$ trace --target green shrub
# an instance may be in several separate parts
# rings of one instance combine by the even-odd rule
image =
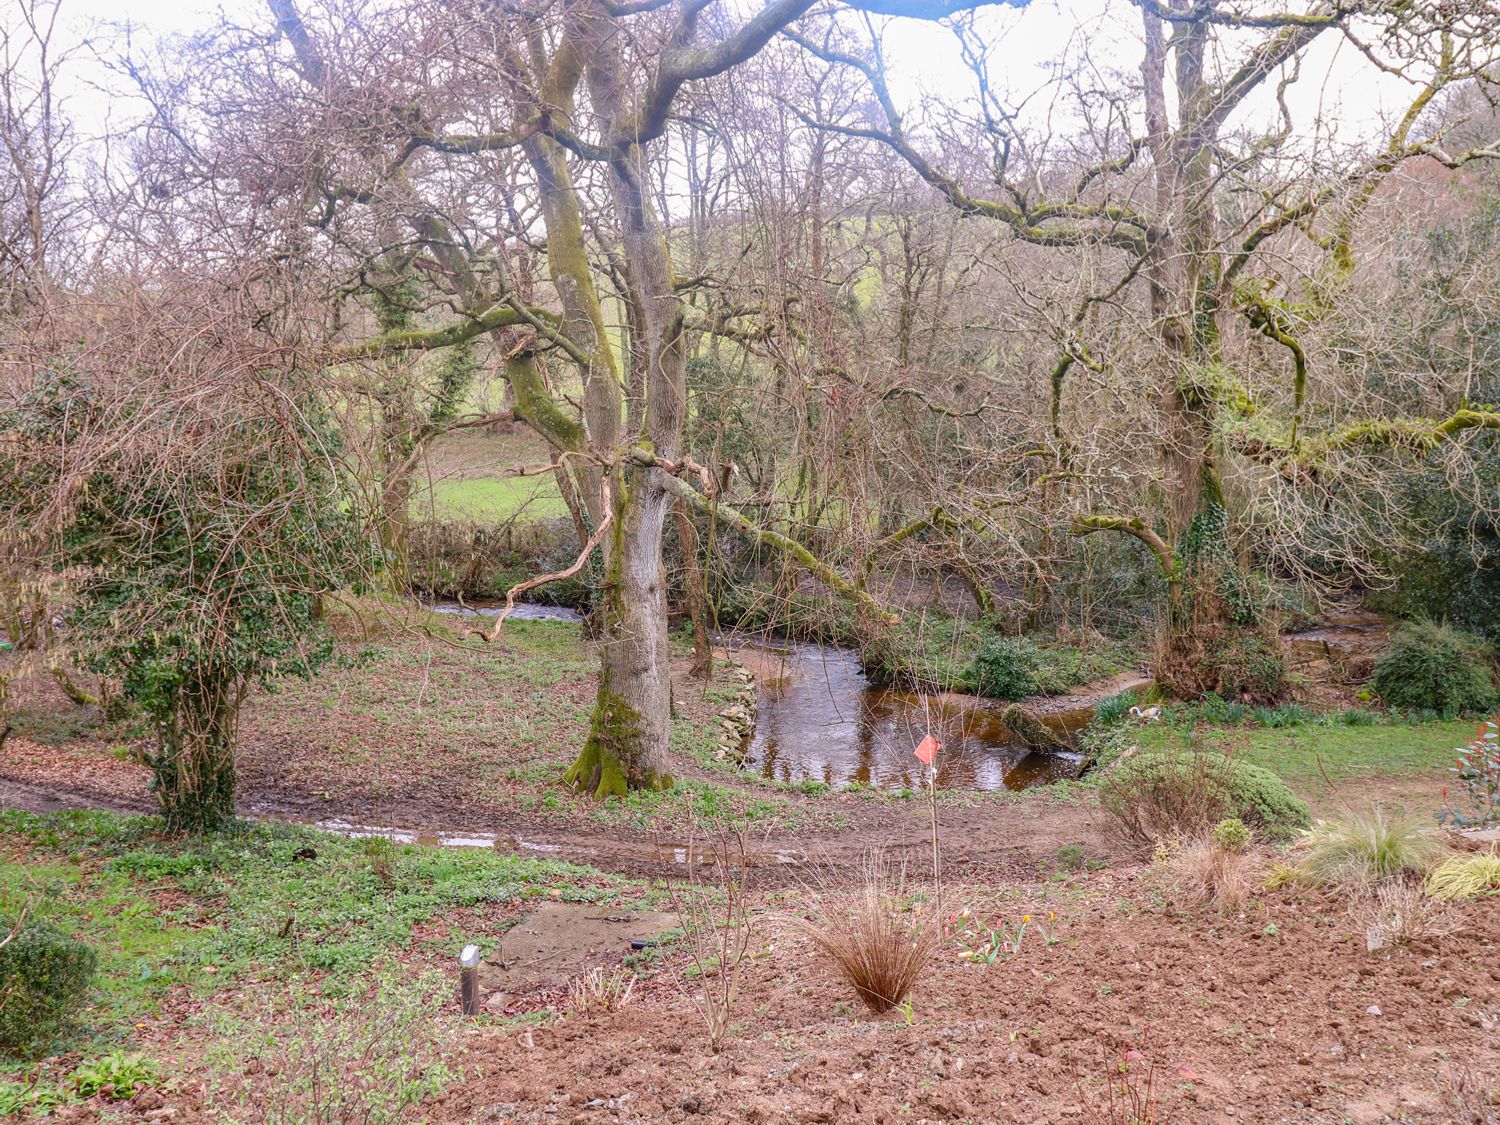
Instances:
[[[1495,688],[1491,651],[1483,640],[1471,634],[1433,621],[1414,621],[1401,626],[1389,649],[1375,666],[1372,686],[1387,707],[1411,711],[1429,710],[1452,713],[1473,712],[1493,708],[1500,699]]]
[[[102,1094],[110,1100],[129,1100],[142,1088],[158,1084],[160,1080],[159,1070],[156,1064],[140,1055],[127,1055],[122,1051],[117,1049],[97,1059],[85,1061],[70,1074],[69,1083],[80,1098],[89,1099]]]
[[[1286,839],[1310,822],[1309,811],[1278,776],[1264,769],[1215,752],[1200,753],[1153,750],[1123,759],[1102,781],[1100,803],[1128,844],[1143,850],[1166,838],[1201,836],[1224,819],[1235,818],[1267,839]]]
[[[1440,861],[1446,852],[1442,842],[1423,822],[1407,815],[1388,815],[1383,809],[1371,808],[1318,824],[1306,836],[1306,851],[1298,869],[1317,883],[1371,883],[1406,874],[1424,874]]]
[[[998,637],[987,641],[975,657],[968,673],[969,684],[977,693],[994,698],[1013,700],[1032,694],[1037,690],[1037,674],[1041,664],[1041,657],[1035,645],[1025,639]]]
[[[0,951],[0,1053],[20,1056],[44,1046],[66,1027],[74,1010],[84,1001],[92,983],[98,958],[93,947],[69,937],[45,921],[30,921]],[[0,935],[11,933],[12,924],[0,919]]]
[[[1251,839],[1251,832],[1242,820],[1234,816],[1220,821],[1214,828],[1212,832],[1213,839],[1224,849],[1233,852],[1243,851],[1249,846]]]

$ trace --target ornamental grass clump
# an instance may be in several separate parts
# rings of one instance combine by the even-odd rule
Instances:
[[[852,878],[830,881],[813,891],[809,916],[798,920],[801,928],[870,1011],[879,1015],[902,1004],[941,946],[943,935],[937,912],[909,902],[904,868],[890,863],[881,853],[872,853]]]
[[[1391,814],[1373,806],[1368,810],[1352,811],[1337,819],[1321,822],[1304,835],[1305,850],[1299,867],[1303,875],[1315,883],[1365,885],[1405,876],[1423,876],[1441,861],[1445,850],[1442,841],[1422,822],[1405,814]]]
[[[1213,834],[1180,846],[1163,846],[1162,862],[1166,869],[1173,899],[1187,909],[1208,909],[1228,913],[1242,909],[1262,880],[1262,865],[1258,856],[1242,847],[1228,847]]]
[[[1426,891],[1432,898],[1442,901],[1468,900],[1486,893],[1500,893],[1500,853],[1493,852],[1453,856],[1436,867],[1427,878]]]

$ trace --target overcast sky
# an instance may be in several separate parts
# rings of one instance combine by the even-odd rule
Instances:
[[[1077,52],[1085,40],[1105,79],[1108,67],[1133,79],[1140,59],[1139,14],[1128,0],[1034,0],[1026,9],[992,8],[982,14],[982,28],[995,47],[994,77],[1019,98],[1043,85],[1051,66]],[[1291,102],[1300,128],[1309,127],[1315,115],[1349,141],[1370,134],[1399,111],[1413,94],[1410,84],[1379,72],[1336,35],[1328,34],[1309,52]],[[129,23],[147,35],[185,33],[205,25],[222,9],[239,23],[270,22],[263,0],[61,0],[68,39],[75,41],[94,25]],[[898,98],[913,99],[923,91],[953,102],[969,98],[973,89],[950,31],[938,25],[912,19],[888,23],[886,41]],[[75,70],[73,111],[86,122],[140,111],[91,87],[112,79]],[[1270,120],[1275,111],[1270,88],[1244,109],[1243,120]],[[1046,102],[1040,99],[1030,105],[1034,113],[1046,112]]]

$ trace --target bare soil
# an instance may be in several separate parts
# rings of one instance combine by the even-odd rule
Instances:
[[[449,1091],[435,1114],[440,1121],[1068,1122],[1124,1119],[1088,1116],[1087,1107],[1102,1108],[1103,1081],[1128,1058],[1127,1073],[1142,1089],[1150,1076],[1159,1108],[1155,1121],[1345,1123],[1456,1121],[1449,1095],[1462,1066],[1491,1079],[1500,1071],[1500,899],[1467,908],[1464,932],[1394,952],[1368,954],[1339,902],[1298,892],[1265,894],[1245,914],[1229,917],[1182,915],[1162,906],[1147,869],[1131,868],[1078,877],[1064,885],[1006,887],[1002,910],[1012,924],[1026,912],[1054,911],[1056,946],[1035,939],[1015,957],[984,968],[957,961],[951,949],[929,972],[915,996],[910,1023],[900,1012],[868,1018],[800,936],[769,921],[762,931],[768,953],[750,963],[735,1036],[720,1054],[711,1053],[686,1001],[667,992],[608,1015],[572,1017],[542,1026],[476,1031],[469,1048],[482,1077]],[[968,887],[949,896],[994,897],[993,889]]]

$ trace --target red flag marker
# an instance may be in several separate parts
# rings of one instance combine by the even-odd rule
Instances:
[[[926,735],[914,751],[914,756],[924,764],[930,766],[933,762],[937,753],[943,747],[930,735]]]

